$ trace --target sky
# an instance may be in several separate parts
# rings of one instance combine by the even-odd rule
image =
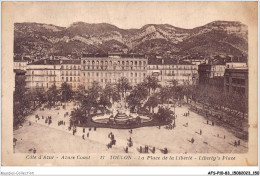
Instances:
[[[177,27],[190,29],[196,27],[201,26],[216,20],[235,21],[239,21],[245,24],[250,23],[250,19],[252,19],[251,12],[248,7],[254,5],[254,3],[246,2],[21,2],[13,4],[13,17],[15,22],[34,22],[52,24],[59,26],[67,27],[74,22],[82,21],[88,23],[109,23],[125,29],[136,28],[140,28],[146,24],[170,24]]]

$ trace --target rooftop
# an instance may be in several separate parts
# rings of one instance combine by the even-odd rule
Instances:
[[[196,65],[194,64],[193,64],[190,62],[180,60],[178,61],[179,60],[169,59],[161,59],[152,58],[148,59],[148,65]]]
[[[145,55],[143,54],[129,53],[130,54],[115,53],[111,53],[107,54],[82,54],[82,58],[94,58],[92,57],[96,58],[99,57],[103,58],[101,57],[106,57],[108,58],[110,56],[117,56],[121,58],[145,58]]]

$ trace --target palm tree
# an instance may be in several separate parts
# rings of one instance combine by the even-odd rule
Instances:
[[[112,101],[112,104],[120,99],[120,96],[116,88],[116,86],[115,86],[110,83],[106,84],[106,85],[103,91],[104,93],[108,98],[111,103]]]
[[[130,90],[131,90],[132,87],[131,86],[128,79],[124,77],[122,77],[118,80],[117,87],[118,91],[120,92],[122,97],[120,97],[125,99],[126,97],[126,92]]]
[[[48,89],[47,94],[47,99],[50,106],[55,105],[55,103],[56,103],[59,92],[58,91],[56,85],[53,85]]]
[[[159,101],[156,95],[152,95],[154,96],[149,97],[148,101],[146,102],[147,103],[144,105],[149,107],[149,111],[150,111],[152,107],[152,112],[154,115],[154,108],[158,106],[159,102]]]
[[[64,81],[61,85],[61,90],[60,88],[61,92],[61,98],[63,102],[66,102],[72,99],[73,95],[73,92],[71,86],[65,82]]]
[[[144,81],[147,88],[148,88],[149,92],[149,97],[151,94],[151,90],[153,90],[153,93],[157,88],[161,87],[160,86],[159,82],[157,78],[152,76],[147,76]]]
[[[87,92],[84,86],[80,85],[77,90],[75,95],[75,99],[79,102],[80,102],[81,106],[82,104],[84,99],[85,99]]]
[[[141,107],[142,103],[142,101],[145,101],[147,99],[148,95],[148,91],[144,83],[140,83],[138,84],[134,87],[134,89],[129,93],[131,94],[127,97],[127,101],[130,106],[132,106],[132,109],[135,109],[136,105],[139,109]]]

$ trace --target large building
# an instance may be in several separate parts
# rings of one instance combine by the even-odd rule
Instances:
[[[178,84],[182,85],[182,84],[186,83],[191,85],[192,84],[196,84],[196,82],[198,75],[198,66],[189,62],[178,61],[170,59],[149,59],[148,66],[147,74],[150,75],[157,77],[159,81],[162,85],[166,85],[170,84],[173,80],[176,80]]]
[[[147,58],[143,55],[129,54],[125,54],[117,55],[119,54],[102,55],[98,55],[84,54],[81,60],[82,70],[81,68],[82,76],[82,84],[87,88],[91,86],[92,82],[96,81],[100,83],[100,85],[104,87],[108,82],[113,84],[117,82],[120,77],[126,77],[132,85],[136,84],[143,81],[146,76],[147,72]]]
[[[29,88],[40,88],[47,89],[51,87],[53,85],[60,86],[61,84],[60,73],[61,67],[60,60],[49,60],[45,59],[47,60],[41,60],[31,63],[27,65],[26,80],[26,87]]]
[[[243,68],[244,67],[240,68],[227,68],[225,72],[224,79],[224,87],[225,93],[231,93],[236,92],[240,94],[245,96],[247,99],[248,95],[248,68]]]
[[[57,73],[60,73],[60,81],[61,83],[64,82],[68,83],[72,88],[73,89],[77,89],[81,83],[81,60],[60,60],[60,64],[61,64],[60,68],[60,72]],[[60,86],[59,83],[58,86]]]
[[[213,63],[208,63],[200,64],[198,67],[199,80],[199,84],[202,85],[209,84],[210,80],[215,79],[217,77],[223,77],[225,72],[226,64],[223,62],[215,62]]]

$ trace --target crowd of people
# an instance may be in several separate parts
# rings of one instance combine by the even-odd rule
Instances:
[[[132,137],[133,130],[129,129],[130,136],[127,140],[126,146],[124,147],[124,151],[128,154],[129,150],[134,144]],[[139,152],[142,153],[150,153],[148,152],[155,153],[156,151],[156,147],[154,146],[150,147],[147,145],[143,146],[139,146]],[[95,131],[98,129],[95,127],[90,128],[89,126],[88,131],[83,126],[82,131],[82,139],[84,140],[90,136],[90,131]],[[110,140],[108,144],[106,145],[108,149],[112,148],[116,143],[115,135],[111,132],[107,135]],[[48,125],[52,124],[53,119],[52,116],[50,116],[44,117],[42,114],[41,118],[37,113],[35,117],[36,122],[40,120],[40,119],[45,119],[45,124],[49,124]],[[72,135],[76,135],[77,133],[77,127],[73,124],[69,123],[68,130],[68,131],[72,131]],[[58,126],[65,126],[66,124],[65,120],[58,120],[57,123]],[[174,120],[174,124],[170,124],[164,127],[167,129],[174,129],[175,125],[175,121]],[[240,140],[236,141],[233,142],[233,143],[235,147],[240,146]],[[167,154],[168,150],[166,146],[164,149],[160,149],[162,153]],[[185,117],[189,117],[191,112],[187,111],[186,111],[183,115]],[[207,118],[207,124],[213,126],[215,125],[213,121],[209,121]],[[63,115],[64,119],[65,118],[70,115],[69,112],[65,112]],[[193,136],[189,141],[193,144],[195,143],[195,139]],[[199,132],[195,131],[197,133],[202,136],[202,129],[199,129]],[[190,127],[189,126],[188,122],[183,125],[183,126],[188,127]],[[226,137],[224,134],[223,138],[226,139]],[[31,121],[29,121],[29,125],[31,125]],[[65,109],[64,105],[62,109]],[[175,114],[175,117],[177,117],[177,114]],[[77,135],[81,136],[81,133]],[[217,134],[217,137],[219,137],[219,134]],[[59,110],[59,109],[56,108],[55,110]],[[59,116],[60,111],[58,113]],[[160,125],[159,128],[160,130]]]

